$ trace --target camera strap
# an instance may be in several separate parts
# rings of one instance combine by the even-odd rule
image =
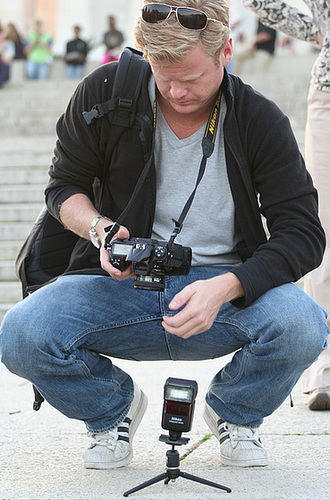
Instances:
[[[220,107],[222,90],[221,87],[215,101],[207,123],[202,141],[202,149],[203,155],[200,166],[194,190],[189,197],[178,219],[179,220],[172,219],[175,225],[175,227],[170,237],[168,244],[168,248],[171,248],[176,237],[181,231],[183,226],[183,222],[190,208],[196,193],[198,186],[201,181],[205,171],[207,159],[211,156],[213,152],[220,115]],[[143,170],[142,171],[129,201],[127,205],[114,224],[106,227],[104,230],[107,234],[104,243],[105,249],[110,243],[112,238],[118,231],[121,224],[133,203],[145,180],[153,161],[153,153],[154,147],[152,147],[150,155]],[[156,118],[157,106],[156,97],[155,95],[154,104],[154,129],[156,126]]]

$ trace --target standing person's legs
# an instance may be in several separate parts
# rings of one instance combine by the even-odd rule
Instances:
[[[260,75],[264,74],[271,69],[270,68],[275,56],[267,51],[265,50],[256,50],[255,52],[254,67],[254,71],[255,73]]]
[[[83,76],[84,66],[80,64],[79,65],[67,64],[66,69],[66,75],[67,79],[73,80],[75,79],[79,80],[82,79]]]
[[[31,80],[35,80],[37,77],[37,66],[35,62],[31,60],[28,59],[26,62],[26,74],[27,78]]]
[[[307,118],[305,142],[306,163],[319,194],[319,206],[320,218],[327,237],[327,244],[322,264],[315,270],[308,274],[305,278],[305,291],[328,312],[330,312],[330,250],[329,246],[330,230],[330,206],[329,202],[330,190],[329,145],[330,105],[330,93],[316,90],[311,87],[308,98],[308,114]],[[320,356],[317,361],[303,375],[303,391],[309,394],[309,408],[316,410],[330,410],[330,342],[328,347]]]
[[[49,74],[50,68],[50,64],[46,63],[39,63],[37,69],[37,79],[41,81],[43,81],[47,80]]]

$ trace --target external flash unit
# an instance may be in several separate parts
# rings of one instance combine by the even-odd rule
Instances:
[[[187,432],[191,430],[196,398],[198,389],[198,385],[196,381],[173,378],[167,378],[164,388],[164,401],[162,419],[162,428],[170,431],[170,436],[181,435],[182,432]]]
[[[187,432],[191,430],[195,404],[198,388],[197,382],[192,380],[173,378],[168,378],[165,383],[164,390],[164,400],[162,418],[162,428],[169,431],[169,435],[160,435],[159,440],[171,446],[171,449],[166,452],[166,471],[125,492],[122,496],[127,497],[131,494],[154,484],[160,481],[164,480],[164,484],[169,484],[170,481],[174,482],[177,478],[181,477],[185,479],[223,490],[229,493],[231,489],[227,487],[200,477],[196,476],[180,470],[180,459],[179,454],[175,447],[183,445],[188,443],[189,438],[181,437],[182,432]]]

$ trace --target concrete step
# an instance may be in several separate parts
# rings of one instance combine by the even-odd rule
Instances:
[[[26,221],[28,222],[15,222],[14,227],[13,224],[0,221],[0,233],[2,242],[13,242],[13,244],[21,244],[26,238],[30,232],[33,226],[34,221],[32,222]]]
[[[3,234],[1,231],[0,252],[1,260],[4,261],[9,261],[13,263],[15,261],[19,251],[23,243],[23,239],[18,241],[5,241],[3,238]],[[16,224],[14,232],[17,232],[16,228]],[[13,228],[12,231],[13,233]]]
[[[43,184],[45,187],[49,177],[48,174],[48,168],[40,168],[40,167],[33,169],[28,168],[26,169],[21,167],[19,168],[16,167],[11,169],[0,169],[1,185],[10,185],[14,183],[17,185],[25,185],[30,186]]]
[[[15,120],[13,124],[8,124],[5,129],[0,126],[0,132],[2,136],[11,136],[16,134],[19,135],[23,134],[26,136],[44,135],[42,134],[48,135],[54,133],[55,135],[55,127],[59,114],[55,113],[53,117],[40,120],[27,119],[23,120],[19,119]],[[2,119],[0,115],[0,122]]]
[[[1,260],[0,263],[0,282],[7,281],[16,281],[17,279],[15,272],[14,262],[13,261],[9,261]]]
[[[0,186],[0,208],[2,203],[14,204],[19,203],[35,203],[40,202],[40,204],[44,203],[44,194],[45,184],[31,185],[25,185],[21,184],[17,185],[13,184],[9,184],[5,186]]]
[[[11,222],[15,223],[27,222],[32,224],[40,212],[42,206],[42,202],[40,203],[31,203],[27,204],[23,203],[4,204],[0,203],[0,222]]]
[[[0,138],[0,143],[2,150],[12,153],[18,152],[18,153],[22,152],[26,149],[27,153],[37,153],[41,151],[47,151],[52,149],[54,145],[54,135],[50,134],[49,136],[35,137],[29,137],[28,140],[24,137],[8,137],[5,139]]]
[[[64,80],[62,81],[30,82],[26,81],[20,85],[6,86],[1,92],[0,121],[0,133],[1,137],[20,136],[36,136],[55,135],[55,126],[58,119],[65,110],[72,94],[77,86],[77,82]]]
[[[22,151],[17,150],[13,151],[5,151],[2,149],[0,164],[1,171],[5,172],[10,171],[14,168],[20,167],[31,170],[43,168],[49,168],[53,155],[53,150],[43,151],[38,152]],[[27,144],[25,145],[28,147],[30,146]],[[55,146],[55,140],[54,143]]]
[[[26,81],[19,83],[5,86],[1,91],[2,99],[4,106],[9,107],[7,102],[11,100],[17,108],[24,113],[24,109],[20,108],[20,104],[23,102],[28,104],[29,108],[37,110],[41,108],[40,103],[46,103],[48,108],[51,109],[56,105],[63,103],[72,95],[78,85],[78,81],[69,81],[64,79],[56,82],[51,80],[43,81]]]
[[[22,291],[20,282],[18,280],[16,281],[6,281],[0,282],[0,304],[6,305],[8,304],[9,305],[14,304],[22,298]]]

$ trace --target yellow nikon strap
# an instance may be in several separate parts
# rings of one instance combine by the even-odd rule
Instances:
[[[208,157],[212,154],[214,147],[215,140],[218,126],[220,114],[220,105],[222,93],[222,90],[220,89],[216,100],[213,106],[213,108],[209,117],[204,136],[202,143],[203,151],[204,156]]]

